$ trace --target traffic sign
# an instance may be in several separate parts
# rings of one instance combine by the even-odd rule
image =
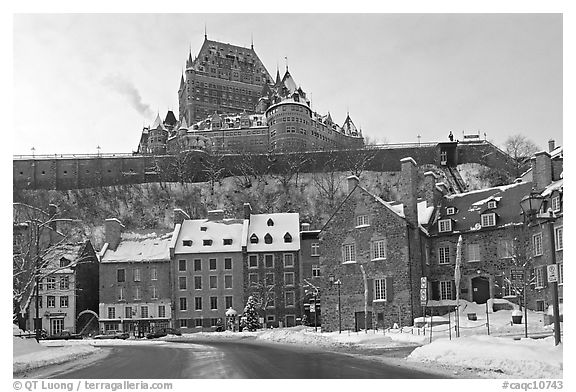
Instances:
[[[510,280],[514,282],[520,282],[524,281],[524,270],[522,269],[511,269],[510,274]]]
[[[547,277],[548,283],[551,283],[558,282],[558,273],[557,264],[552,264],[547,266]]]
[[[427,287],[427,277],[421,277],[421,281],[420,288],[422,289],[426,289]]]

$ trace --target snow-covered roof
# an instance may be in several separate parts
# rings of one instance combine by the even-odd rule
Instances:
[[[43,257],[44,265],[42,269],[44,272],[51,271],[56,271],[63,274],[68,273],[73,273],[73,267],[76,267],[77,263],[81,260],[82,254],[86,246],[86,242],[79,242],[81,243],[67,244],[61,244],[55,245],[49,248]],[[60,259],[65,258],[69,263],[66,268],[60,266]]]
[[[244,220],[238,219],[229,219],[217,220],[200,219],[196,220],[184,220],[180,228],[174,251],[175,254],[206,253],[225,252],[241,252],[242,246],[245,235],[244,227]],[[224,240],[231,240],[231,245],[224,245]]]
[[[101,263],[124,262],[162,261],[170,261],[170,256],[169,247],[171,242],[172,232],[161,234],[154,232],[145,233],[139,232],[129,232],[121,234],[121,240],[116,250],[106,249],[101,259]]]
[[[428,224],[432,215],[434,210],[434,206],[428,206],[426,201],[425,200],[417,203],[418,213],[418,222],[421,226],[422,225]]]
[[[247,252],[280,251],[296,251],[300,250],[299,219],[299,213],[273,213],[271,214],[254,214],[250,216],[250,222],[248,228]],[[272,237],[272,243],[268,244],[264,241],[267,233]],[[251,243],[250,238],[254,233],[258,238],[258,243]],[[285,242],[284,237],[288,233],[291,237],[291,242]]]
[[[553,192],[557,190],[563,190],[563,179],[560,179],[560,180],[553,182],[545,188],[543,192],[542,191],[542,196],[547,196],[551,194]]]

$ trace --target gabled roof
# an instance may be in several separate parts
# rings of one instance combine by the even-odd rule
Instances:
[[[148,230],[144,231],[122,233],[120,242],[116,250],[106,249],[101,259],[101,263],[122,262],[142,262],[165,261],[170,261],[170,255],[169,248],[173,232],[159,232]]]
[[[454,222],[453,230],[451,233],[475,231],[481,230],[480,223],[480,215],[486,212],[488,202],[494,200],[498,201],[497,207],[489,211],[498,214],[496,225],[490,228],[523,224],[523,217],[521,213],[520,201],[525,195],[529,194],[532,188],[532,183],[515,183],[513,184],[468,192],[446,196],[442,199],[441,205],[432,225],[429,229],[431,234],[438,234],[438,228],[435,223],[440,219],[451,218]],[[445,208],[450,206],[456,208],[456,213],[452,215],[446,215]]]
[[[44,273],[52,271],[59,273],[72,273],[79,262],[87,262],[91,261],[87,257],[93,256],[93,261],[96,261],[97,258],[95,253],[83,257],[86,250],[93,250],[93,248],[88,246],[89,241],[81,242],[69,244],[61,244],[55,245],[49,248],[43,257],[44,264],[42,270]],[[68,260],[68,264],[66,268],[60,267],[60,261],[63,257]]]
[[[244,220],[238,219],[209,220],[207,219],[198,219],[196,220],[184,220],[181,225],[175,245],[174,254],[181,254],[208,253],[231,252],[241,252],[244,236],[245,238]],[[232,239],[232,245],[224,245],[224,239]],[[212,240],[212,244],[208,246],[204,246],[204,240]],[[183,241],[192,241],[191,246],[184,246]]]
[[[274,213],[270,214],[251,214],[247,236],[249,239],[255,233],[259,240],[257,244],[253,244],[248,239],[247,246],[247,252],[257,252],[292,251],[296,251],[300,250],[299,219],[299,213]],[[269,233],[272,237],[272,244],[266,244],[264,240],[265,235]],[[292,238],[292,242],[284,242],[284,237],[287,232]],[[270,219],[273,224],[270,226],[267,224]]]

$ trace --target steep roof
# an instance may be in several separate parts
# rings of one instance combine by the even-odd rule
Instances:
[[[80,262],[87,261],[89,260],[83,260],[83,255],[87,247],[88,241],[82,242],[67,244],[61,244],[55,245],[49,248],[43,257],[44,264],[42,270],[44,272],[54,271],[60,273],[72,273],[74,267]],[[68,262],[67,267],[65,268],[60,267],[60,259],[65,258]],[[96,255],[95,253],[91,255],[96,260]]]
[[[169,110],[166,115],[164,122],[164,124],[166,124],[172,126],[176,124],[177,122],[176,118],[173,112],[174,111]]]
[[[241,252],[242,248],[242,241],[245,236],[245,230],[243,230],[244,220],[238,219],[227,219],[217,220],[200,219],[196,220],[184,220],[182,224],[176,241],[174,253],[179,254],[204,253],[233,252]],[[224,245],[224,239],[228,239],[232,240],[231,245]],[[191,246],[184,246],[184,241],[192,241]],[[211,240],[211,245],[204,245],[204,240]]]
[[[286,72],[282,79],[282,82],[286,87],[290,93],[291,94],[297,91],[298,87],[292,77],[288,70],[286,70]]]
[[[347,115],[347,116],[342,126],[342,127],[344,134],[348,135],[357,134],[358,130],[348,114]]]
[[[170,256],[169,247],[173,231],[160,233],[151,230],[134,232],[122,233],[120,242],[116,250],[106,249],[101,259],[101,263],[122,262],[142,262],[165,261],[170,261]]]
[[[483,230],[480,224],[481,220],[480,215],[487,211],[487,203],[490,201],[497,201],[496,209],[490,210],[497,214],[496,225],[489,228],[490,229],[513,225],[519,225],[523,224],[523,218],[521,214],[520,201],[525,195],[529,194],[532,188],[532,183],[515,183],[509,185],[490,188],[457,194],[443,197],[440,207],[429,230],[430,234],[438,234],[438,228],[435,223],[441,219],[452,219],[452,233],[476,231]],[[446,215],[446,207],[454,207],[456,210],[454,215]]]
[[[300,249],[299,218],[299,213],[274,213],[270,214],[251,214],[247,236],[248,236],[247,249],[248,252],[299,251]],[[272,243],[266,245],[265,240],[266,234],[270,234],[272,238]],[[251,243],[250,238],[254,233],[258,238],[258,244]],[[284,237],[287,232],[291,237],[291,242],[285,242]],[[269,225],[269,220],[273,224]]]
[[[154,121],[152,127],[151,125],[150,129],[156,129],[160,128],[161,129],[165,129],[163,125],[162,119],[161,118],[158,113]]]

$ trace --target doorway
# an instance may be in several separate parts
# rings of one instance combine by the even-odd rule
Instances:
[[[355,331],[364,330],[362,329],[372,329],[372,312],[368,312],[368,318],[367,322],[368,324],[367,328],[365,326],[365,313],[363,312],[355,312]]]
[[[490,283],[488,278],[480,276],[472,279],[472,301],[478,304],[485,304],[490,297]]]

